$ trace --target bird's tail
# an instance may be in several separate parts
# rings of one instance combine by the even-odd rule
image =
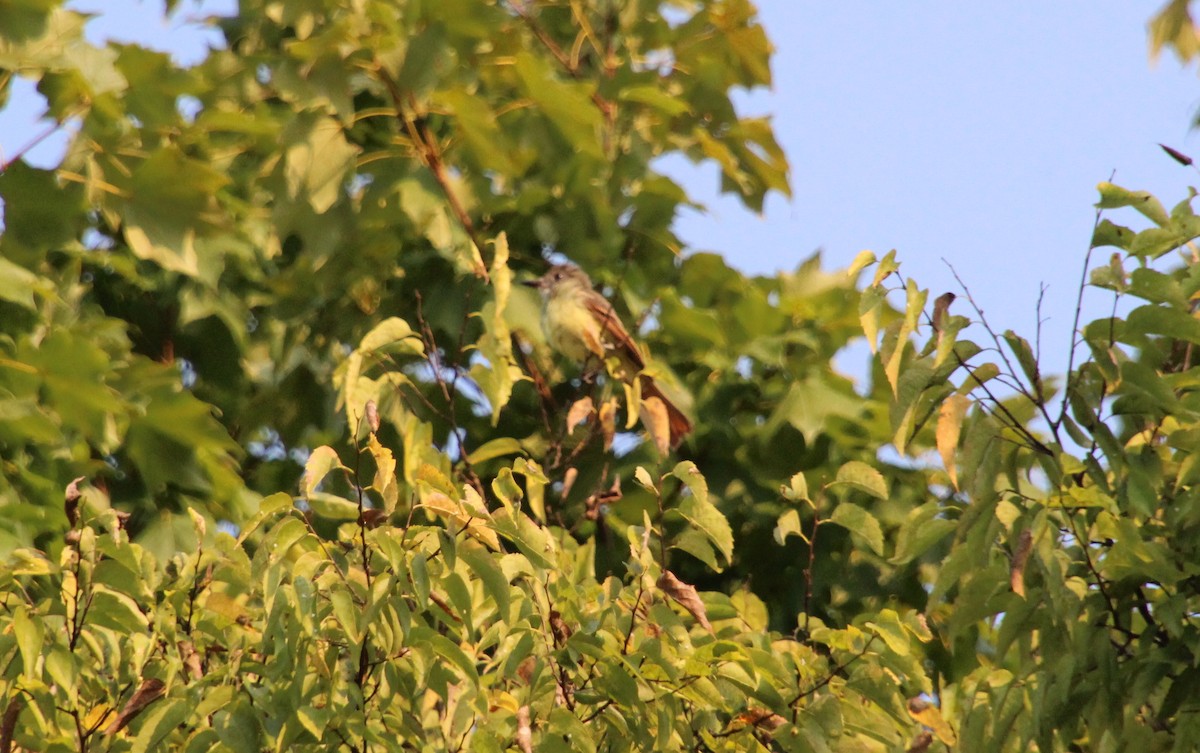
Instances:
[[[643,402],[650,398],[656,398],[661,401],[665,408],[667,415],[670,444],[672,449],[677,448],[685,436],[692,431],[693,427],[691,420],[660,390],[652,378],[642,373],[640,381],[640,389]]]

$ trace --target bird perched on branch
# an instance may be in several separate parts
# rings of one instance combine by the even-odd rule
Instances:
[[[606,364],[613,376],[632,386],[636,385],[644,409],[653,416],[665,415],[671,448],[675,448],[692,429],[691,421],[659,388],[652,377],[645,373],[646,362],[644,356],[623,325],[610,302],[594,289],[588,275],[575,265],[559,264],[551,267],[542,277],[523,283],[539,290],[543,298],[542,323],[547,338],[554,348],[573,361],[584,364],[593,357]]]

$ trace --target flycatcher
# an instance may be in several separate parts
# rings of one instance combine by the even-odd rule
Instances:
[[[643,402],[653,399],[659,399],[666,408],[671,447],[676,447],[692,429],[692,424],[685,414],[663,394],[650,376],[644,373],[645,358],[619,319],[612,305],[599,293],[595,291],[587,274],[574,264],[553,265],[542,277],[523,284],[539,289],[543,299],[542,324],[550,344],[565,356],[581,364],[594,357],[604,364],[615,357],[618,367],[613,374],[631,385],[637,377]]]

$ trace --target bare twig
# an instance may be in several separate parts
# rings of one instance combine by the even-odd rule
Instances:
[[[948,266],[979,318],[979,322],[995,343],[996,350],[1012,377],[1017,380],[1017,391],[1037,408],[1047,423],[1056,441],[1059,443],[1058,428],[1049,415],[1042,392],[1040,379],[1032,379],[1032,384],[1027,387],[1020,382],[1017,370],[1009,358],[999,337],[987,321],[984,313],[973,298],[968,288],[949,261],[942,260]],[[1048,454],[1053,457],[1053,452],[1014,419],[1014,427]],[[1041,366],[1035,358],[1034,368]],[[1039,323],[1039,340],[1040,338],[1040,321]]]
[[[1079,324],[1082,314],[1083,297],[1087,286],[1087,277],[1093,252],[1096,248],[1094,242],[1095,234],[1102,220],[1103,209],[1097,207],[1094,216],[1092,235],[1081,272],[1077,293],[1077,297],[1072,326],[1072,339],[1068,354],[1068,362],[1066,372],[1066,383],[1064,387],[1064,402],[1055,427],[1061,424],[1067,414],[1070,394],[1076,386],[1073,374],[1076,351],[1080,342]],[[1109,177],[1110,182],[1115,176],[1115,171]]]
[[[805,614],[804,625],[804,631],[806,636],[811,634],[810,629],[811,606],[813,595],[813,571],[815,566],[816,544],[819,527],[821,523],[820,516],[815,503],[809,503],[813,511],[813,520],[812,531],[808,540],[809,550],[808,563],[802,574],[805,582],[804,601],[804,610]]]

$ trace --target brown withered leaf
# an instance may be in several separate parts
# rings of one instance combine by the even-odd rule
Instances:
[[[518,745],[523,753],[532,753],[532,734],[529,707],[528,705],[521,705],[517,712],[517,727],[516,738]]]
[[[532,681],[532,675],[536,665],[536,660],[534,656],[529,656],[520,662],[517,668],[517,676],[527,685]]]
[[[616,428],[616,420],[617,400],[611,399],[602,404],[598,411],[599,420],[604,439],[604,448],[607,452],[611,448]]]
[[[360,524],[369,529],[376,528],[387,519],[387,513],[385,510],[373,508],[367,508],[362,510],[359,520]]]
[[[78,513],[79,503],[82,493],[79,488],[79,484],[87,479],[85,477],[77,477],[67,485],[64,495],[64,510],[70,527],[74,528],[78,520],[79,515]]]
[[[665,455],[670,451],[671,443],[670,420],[668,410],[664,402],[658,397],[653,396],[642,399],[641,419],[656,448],[661,455]]]
[[[14,693],[0,718],[0,751],[7,753],[11,750],[16,721],[23,707],[24,696],[19,693]]]
[[[925,753],[933,741],[933,734],[926,730],[916,735],[909,747],[906,749],[906,753]]]
[[[697,621],[700,625],[710,633],[714,632],[712,626],[707,617],[706,609],[694,587],[680,580],[668,570],[664,570],[656,585],[669,597],[685,608]]]
[[[758,707],[750,707],[736,717],[736,721],[744,725],[757,727],[768,734],[772,733],[786,722],[785,718],[767,709]]]
[[[595,407],[591,397],[584,397],[572,403],[567,412],[566,427],[568,435],[572,435],[575,429],[578,425],[587,421],[596,413]]]
[[[567,642],[573,632],[563,619],[561,613],[556,610],[551,610],[549,614],[549,619],[556,649]]]
[[[203,678],[203,671],[200,656],[195,650],[194,646],[190,641],[184,640],[177,643],[181,655],[183,659],[183,663],[193,680],[199,680]]]
[[[1020,534],[1012,556],[1010,568],[1010,585],[1013,592],[1022,597],[1026,595],[1024,575],[1032,545],[1032,533],[1030,529],[1025,529]]]
[[[935,332],[941,333],[945,317],[947,314],[950,306],[956,298],[955,294],[951,292],[947,292],[939,296],[935,301],[932,316],[932,327]]]
[[[157,678],[145,678],[111,724],[105,729],[104,734],[108,736],[112,736],[128,725],[141,711],[165,694],[165,684]]]
[[[373,434],[379,431],[381,424],[376,401],[370,398],[365,405],[365,418],[368,426]]]
[[[1176,161],[1185,166],[1189,166],[1193,164],[1193,159],[1179,151],[1173,148],[1160,143],[1159,146],[1170,156]]]
[[[573,485],[578,476],[578,469],[573,466],[567,468],[564,473],[562,483],[562,488],[560,498],[564,499],[568,496]]]

